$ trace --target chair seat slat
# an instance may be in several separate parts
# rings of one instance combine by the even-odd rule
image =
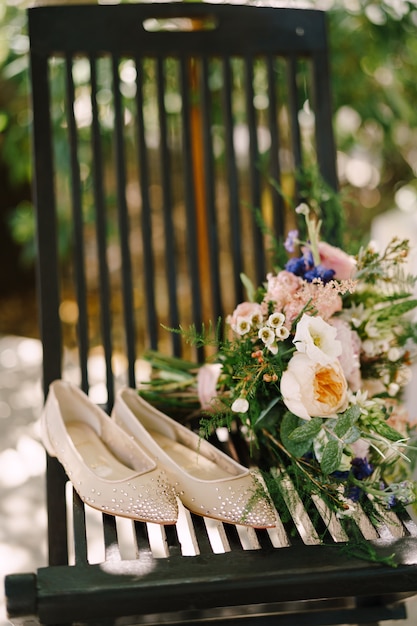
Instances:
[[[335,542],[341,542],[348,541],[349,537],[343,528],[335,513],[327,506],[323,499],[316,495],[317,494],[312,494],[312,499],[320,514],[327,529]]]
[[[286,505],[303,542],[307,545],[321,544],[321,540],[311,520],[308,515],[301,499],[288,475],[282,470],[275,468],[274,473],[279,480],[279,487]]]

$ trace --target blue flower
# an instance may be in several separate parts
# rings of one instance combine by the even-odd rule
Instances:
[[[373,473],[374,469],[372,465],[368,461],[366,458],[362,458],[356,457],[351,461],[352,471],[355,478],[359,480],[362,480],[368,477]]]
[[[332,280],[336,272],[332,269],[327,269],[320,265],[318,265],[306,271],[304,275],[304,279],[311,283],[315,279],[320,279],[325,284]]]
[[[355,502],[359,501],[362,491],[362,489],[358,486],[354,485],[350,485],[346,488],[345,492],[345,496],[354,502]]]
[[[293,273],[297,276],[304,277],[306,269],[306,262],[304,257],[298,257],[296,258],[291,258],[286,264],[285,269],[289,272]]]
[[[347,479],[349,475],[349,471],[344,471],[338,470],[334,472],[333,471],[332,476],[341,480],[347,480]]]

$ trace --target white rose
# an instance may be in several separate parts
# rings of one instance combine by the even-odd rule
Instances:
[[[341,353],[342,349],[341,342],[336,339],[337,330],[318,316],[312,316],[304,314],[298,323],[293,342],[300,353],[304,353],[312,360],[323,365],[334,361]]]
[[[312,417],[330,417],[346,409],[348,401],[347,388],[347,382],[340,364],[338,360],[323,365],[310,359],[306,354],[296,352],[289,362],[287,370],[282,375],[280,387],[284,403],[291,412],[301,418],[308,420]]]

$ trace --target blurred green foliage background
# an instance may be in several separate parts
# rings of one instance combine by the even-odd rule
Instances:
[[[359,241],[367,238],[371,222],[376,215],[394,207],[417,214],[417,82],[417,0],[320,0],[309,2],[295,0],[287,3],[294,7],[311,7],[325,10],[328,14],[335,135],[338,154],[338,170],[348,223],[348,240]],[[26,28],[26,0],[0,0],[0,187],[0,231],[3,243],[0,249],[0,308],[6,294],[33,289],[34,227],[31,200],[30,106],[28,72],[28,40]]]

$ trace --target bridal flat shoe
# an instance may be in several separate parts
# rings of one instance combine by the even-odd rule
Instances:
[[[261,528],[274,527],[276,523],[276,512],[267,493],[258,478],[249,470],[232,459],[195,433],[158,410],[148,403],[133,388],[124,388],[118,392],[113,410],[112,417],[143,446],[159,466],[165,469],[181,501],[192,512],[226,522]]]
[[[173,524],[177,521],[178,510],[176,498],[165,472],[142,448],[99,407],[91,402],[87,395],[76,386],[64,381],[57,380],[50,385],[48,395],[41,418],[41,429],[43,443],[50,456],[58,457],[75,489],[83,501],[92,507],[112,515],[118,515],[136,520],[164,524]]]

